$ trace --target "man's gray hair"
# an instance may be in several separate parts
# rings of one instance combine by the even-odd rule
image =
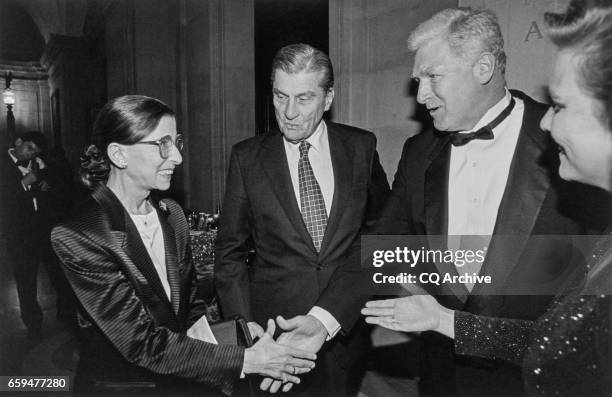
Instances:
[[[446,9],[439,12],[426,21],[422,23],[413,31],[408,40],[408,46],[411,51],[416,51],[434,39],[442,39],[446,41],[455,55],[469,62],[473,62],[482,52],[489,52],[493,54],[496,60],[497,67],[503,75],[506,67],[506,55],[504,51],[504,42],[500,27],[496,16],[492,11],[484,9],[459,8],[455,9]]]
[[[271,82],[274,83],[275,71],[279,69],[289,74],[295,74],[303,71],[308,72],[323,72],[323,77],[320,82],[320,86],[327,92],[334,86],[334,77],[332,64],[327,54],[307,44],[299,43],[286,46],[280,49],[275,56],[272,63],[272,67]]]

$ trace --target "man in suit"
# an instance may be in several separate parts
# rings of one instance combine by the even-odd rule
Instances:
[[[365,344],[358,326],[354,328],[359,316],[359,305],[364,299],[353,286],[362,273],[358,263],[350,263],[345,259],[364,224],[375,218],[389,190],[385,174],[379,162],[374,134],[363,130],[322,120],[323,115],[330,107],[334,98],[332,65],[327,55],[309,45],[297,44],[284,47],[277,53],[272,66],[272,89],[278,129],[239,143],[233,147],[216,249],[215,281],[225,317],[240,314],[246,318],[254,335],[259,335],[266,319],[277,315],[278,324],[285,332],[278,337],[279,342],[319,353],[317,367],[294,391],[303,391],[305,395],[343,395],[356,393],[356,359]],[[273,384],[266,378],[261,386],[272,391],[278,390],[280,383]],[[247,267],[247,255],[251,245],[256,253]],[[287,383],[282,390],[291,389]]]
[[[506,60],[501,32],[495,15],[487,10],[449,9],[440,12],[418,26],[409,39],[410,50],[416,51],[413,76],[419,82],[417,101],[425,106],[433,119],[435,130],[425,131],[406,142],[394,181],[392,191],[372,234],[401,234],[425,236],[424,241],[433,241],[432,235],[476,236],[477,245],[487,253],[483,261],[460,267],[450,263],[423,264],[417,267],[417,271],[459,276],[465,274],[491,275],[492,283],[443,283],[439,286],[428,284],[426,289],[446,307],[483,315],[533,320],[544,312],[554,294],[571,272],[572,247],[555,239],[530,239],[530,235],[579,234],[584,230],[571,216],[570,206],[574,191],[558,177],[557,149],[549,135],[540,129],[539,123],[547,108],[521,92],[507,89],[504,73]],[[490,361],[455,356],[452,340],[434,333],[422,333],[421,388],[422,395],[521,395],[523,390],[519,369]],[[465,248],[463,239],[455,248]],[[429,242],[428,248],[440,248]]]
[[[1,182],[3,235],[6,242],[8,257],[12,265],[15,278],[22,319],[28,330],[28,336],[32,339],[40,339],[42,332],[42,312],[37,299],[37,276],[40,253],[47,242],[43,240],[47,229],[44,196],[49,187],[43,176],[45,164],[38,156],[46,147],[46,140],[43,134],[37,131],[31,131],[16,137],[13,145],[3,156],[3,166],[5,171]]]

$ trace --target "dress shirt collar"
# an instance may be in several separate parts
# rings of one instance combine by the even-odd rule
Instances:
[[[325,122],[322,119],[312,135],[305,140],[311,145],[311,149],[313,149],[320,153],[324,150],[324,147],[328,141],[327,136],[327,130]],[[289,143],[289,146],[296,148],[297,149],[299,145],[299,142],[295,143],[290,142],[285,139],[285,146],[288,146],[287,143]]]
[[[504,97],[489,109],[477,123],[472,129],[464,131],[460,131],[460,133],[468,133],[476,131],[485,126],[495,119],[510,103],[511,99],[511,95],[508,89],[505,87],[505,93]],[[493,129],[497,129],[498,126]],[[502,121],[500,125],[504,122]]]
[[[18,158],[13,154],[14,150],[15,149],[12,148],[8,149],[8,153],[14,163],[16,163],[18,162]]]

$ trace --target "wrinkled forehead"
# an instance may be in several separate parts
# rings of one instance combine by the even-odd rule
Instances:
[[[325,71],[321,70],[310,71],[304,70],[294,73],[288,73],[278,67],[274,73],[273,90],[289,90],[297,92],[304,92],[309,91],[318,93],[320,92],[324,92],[324,88],[322,86],[325,75]]]
[[[426,76],[432,73],[457,69],[459,67],[465,63],[459,56],[455,55],[448,43],[442,39],[434,39],[420,47],[416,52],[412,73],[413,77],[419,77]]]

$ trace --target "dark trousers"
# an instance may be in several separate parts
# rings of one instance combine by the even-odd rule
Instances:
[[[35,252],[23,252],[19,253],[12,253],[11,258],[20,307],[21,317],[29,332],[33,334],[39,334],[42,330],[42,311],[37,298],[37,280],[39,257]]]
[[[56,299],[57,319],[62,321],[66,324],[72,326],[76,326],[76,298],[70,286],[62,269],[62,266],[51,246],[49,237],[42,240],[45,248],[42,253],[42,260],[44,264],[51,283],[56,292]]]

